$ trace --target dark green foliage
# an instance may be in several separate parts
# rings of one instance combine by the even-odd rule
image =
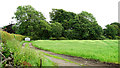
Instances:
[[[82,11],[80,14],[76,15],[76,22],[73,26],[73,29],[78,33],[80,38],[78,39],[99,39],[102,34],[102,27],[98,25],[96,20],[94,16],[92,14],[85,11]]]
[[[63,28],[61,24],[57,22],[51,24],[52,30],[51,28],[52,32],[52,37],[56,37],[57,38],[61,36],[62,34]]]
[[[100,36],[102,35],[103,31],[102,32],[102,27],[98,25],[96,20],[94,16],[93,18],[93,15],[90,13],[84,11],[82,12],[81,13],[76,15],[75,17],[75,21],[74,19],[71,26],[72,26],[72,28],[68,30],[65,30],[64,34],[65,32],[64,36],[70,39],[100,39],[101,37]]]
[[[120,23],[116,22],[111,23],[110,25],[106,25],[106,28],[102,30],[104,30],[104,36],[105,36],[110,39],[120,39]]]
[[[115,39],[119,39],[120,41],[120,36],[115,36]]]
[[[52,9],[52,12],[50,12],[50,17],[52,21],[50,22],[53,23],[57,22],[61,23],[65,30],[67,29],[71,29],[71,28],[72,23],[71,25],[72,22],[74,18],[75,20],[75,16],[76,14],[72,12],[68,12],[62,9]]]
[[[64,37],[59,37],[58,40],[68,40]]]
[[[109,24],[112,25],[116,28],[114,29],[117,29],[117,34],[115,35],[120,36],[120,23],[116,22],[112,22],[114,23]]]
[[[65,38],[70,39],[74,39],[79,38],[78,35],[78,33],[73,30],[65,30],[64,33]]]
[[[3,27],[2,29],[7,32],[10,33],[15,33],[15,32],[12,28],[12,26],[15,24],[10,24],[8,25]]]
[[[50,17],[52,21],[53,22],[57,22],[61,23],[64,28],[65,32],[64,30],[63,36],[69,39],[101,39],[100,35],[101,36],[103,32],[101,26],[98,25],[96,20],[94,16],[92,14],[85,11],[80,12],[82,13],[76,14],[72,12],[68,12],[62,9],[52,9],[52,12],[50,12]]]
[[[36,30],[39,30],[35,33],[36,35],[36,37],[41,37],[40,38],[41,39],[48,39],[51,35],[51,27],[46,21],[42,20],[41,19],[39,26],[38,24],[38,29],[36,26]],[[39,39],[39,38],[38,38],[38,39]]]
[[[53,37],[48,38],[51,40],[57,40],[57,38]]]
[[[103,35],[101,35],[99,39],[100,40],[105,40],[107,38]]]
[[[95,18],[92,14],[85,11],[82,11],[82,12],[78,14],[71,12],[66,11],[62,9],[52,9],[52,12],[50,12],[50,19],[51,17],[50,25],[45,19],[45,18],[41,12],[35,10],[32,6],[29,5],[25,6],[20,6],[18,7],[16,12],[15,13],[15,17],[13,17],[17,20],[17,24],[12,27],[15,31],[15,33],[21,34],[23,35],[32,37],[32,39],[59,39],[60,37],[64,37],[68,39],[70,39],[91,40],[105,39],[105,37],[112,39],[118,38],[120,38],[116,36],[119,36],[120,32],[120,24],[116,22],[109,24],[112,26],[109,26],[105,27],[108,28],[103,30],[101,26],[99,25],[98,24]],[[110,34],[111,31],[113,31],[114,32]],[[103,37],[103,32],[104,32],[104,36]]]
[[[8,48],[4,45],[2,45],[2,51],[1,51],[6,58],[8,58],[10,56],[10,52],[9,48]]]
[[[50,35],[49,32],[50,34],[51,27],[45,20],[45,18],[41,12],[35,10],[32,6],[28,5],[26,6],[20,6],[18,7],[16,12],[15,13],[15,17],[13,17],[17,20],[17,24],[12,28],[14,29],[16,33],[28,36],[32,36],[34,40],[35,39],[48,39]]]
[[[116,37],[118,34],[118,30],[116,29],[117,25],[115,28],[115,25],[106,25],[106,29],[104,29],[104,34],[107,38],[112,39],[116,39]]]
[[[53,40],[68,40],[64,37],[56,37],[58,38],[54,37],[51,37],[48,39]]]

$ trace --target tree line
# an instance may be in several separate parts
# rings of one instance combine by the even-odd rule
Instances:
[[[17,10],[14,14],[15,16],[11,18],[16,19],[17,23],[14,26],[13,25],[11,30],[15,30],[13,31],[16,32],[14,33],[23,35],[28,36],[35,40],[40,39],[69,39],[74,40],[72,39],[87,40],[100,40],[108,38],[109,39],[119,39],[120,37],[119,35],[120,31],[120,23],[116,22],[114,22],[105,26],[107,27],[104,29],[99,25],[98,24],[95,18],[91,13],[84,11],[80,12],[82,13],[77,14],[73,12],[66,11],[62,9],[53,9],[51,10],[53,11],[49,12],[51,21],[47,22],[46,19],[42,13],[36,10],[30,5],[25,5],[27,6],[18,6]]]

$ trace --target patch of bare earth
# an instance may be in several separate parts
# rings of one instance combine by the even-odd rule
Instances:
[[[31,43],[29,43],[29,46],[32,48],[34,48],[43,52],[46,53],[56,56],[63,57],[61,58],[67,59],[71,61],[75,62],[75,63],[71,63],[63,60],[54,58],[53,57],[45,56],[47,57],[54,62],[58,64],[58,66],[77,66],[81,65],[88,66],[118,66],[118,64],[111,63],[101,62],[96,60],[86,59],[80,57],[70,56],[61,54],[57,54],[52,52],[43,50],[35,47],[31,45],[33,44]],[[78,63],[80,65],[77,65]],[[23,47],[25,44],[24,42],[24,44]],[[75,64],[76,62],[77,64]]]

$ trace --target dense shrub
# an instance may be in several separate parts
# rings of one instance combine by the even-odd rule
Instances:
[[[64,37],[59,37],[58,40],[68,40]]]
[[[42,58],[42,56],[41,53],[33,49],[31,49],[29,46],[25,46],[24,48],[20,45],[20,42],[16,40],[8,40],[6,45],[7,48],[9,48],[10,52],[12,52],[14,57],[14,64],[15,66],[22,65],[25,61],[26,63],[30,63],[31,64],[31,66],[40,66],[40,58]],[[35,58],[35,59],[34,59]],[[34,59],[34,60],[33,59]]]
[[[26,37],[18,34],[10,34],[13,35],[16,40],[21,41]]]
[[[51,28],[52,32],[52,37],[61,37],[63,29],[62,25],[60,23],[56,22],[51,24],[52,30]]]
[[[54,37],[50,37],[49,40],[56,40],[58,39]]]
[[[103,35],[101,36],[100,36],[99,40],[103,40],[107,38]]]
[[[102,30],[104,30],[104,36],[105,36],[110,39],[119,39],[118,35],[119,37],[120,28],[119,30],[120,26],[120,23],[115,22],[107,25],[106,24],[106,28]]]
[[[28,42],[26,46],[25,44],[25,48],[24,46],[23,48],[21,43],[24,43],[19,41],[23,41],[22,40],[25,36],[14,34],[10,34],[4,31],[1,31],[0,32],[2,32],[2,39],[5,46],[2,46],[2,52],[1,50],[2,53],[6,58],[9,57],[13,58],[12,63],[12,65],[17,66],[40,66],[40,60],[41,58],[43,62],[42,63],[43,66],[48,66],[46,65],[50,66],[54,66],[55,64],[51,61],[45,57],[44,56],[42,53],[42,52],[36,50],[29,47],[29,46]],[[1,66],[5,67],[4,66],[6,63]],[[11,55],[12,53],[12,57]],[[28,64],[30,65],[27,65]]]
[[[49,40],[68,40],[64,37],[60,37],[56,38],[54,37],[50,37]]]
[[[73,30],[65,30],[63,34],[65,38],[72,39],[76,38],[78,36],[76,32]]]
[[[2,40],[2,42],[5,43],[8,41],[6,40],[11,40],[15,37],[11,36],[12,35],[4,31],[2,31],[2,36],[1,34]]]
[[[115,39],[120,39],[120,36],[115,36]]]
[[[1,31],[1,35],[2,41],[4,44],[8,41],[7,40],[17,39],[15,40],[21,41],[26,37],[21,35],[15,34],[11,34],[4,31]]]

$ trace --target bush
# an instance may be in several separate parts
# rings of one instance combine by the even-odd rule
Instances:
[[[4,31],[2,31],[2,36],[1,34],[2,40],[2,42],[5,43],[8,41],[6,40],[11,40],[15,37],[12,36],[8,33]]]
[[[50,66],[50,65],[54,66],[54,63],[45,57],[44,58],[44,54],[41,52],[36,50],[29,47],[29,43],[26,44],[25,47],[22,47],[22,45],[20,41],[22,41],[22,40],[25,36],[14,34],[10,34],[4,31],[1,31],[0,32],[2,32],[2,40],[4,41],[4,45],[6,46],[2,46],[2,51],[1,51],[7,59],[7,57],[9,57],[13,58],[12,63],[14,66],[40,66],[40,60],[41,58],[43,62],[42,65],[44,66],[48,66],[46,65]],[[6,63],[3,65],[2,65],[3,67]],[[10,55],[11,54],[13,55]],[[33,60],[34,59],[36,60]]]
[[[50,37],[49,40],[56,40],[58,39],[54,37]]]
[[[50,37],[49,40],[68,40],[64,37],[60,37],[56,38],[54,37]]]
[[[19,41],[21,41],[26,37],[18,34],[12,34],[10,35],[14,36],[15,39]]]
[[[120,36],[115,36],[115,39],[120,39]]]
[[[14,61],[14,65],[17,66],[21,65],[25,62],[29,63],[33,66],[40,66],[40,58],[44,57],[42,54],[34,49],[32,49],[28,46],[23,47],[21,46],[19,41],[15,40],[8,40],[6,45],[7,49],[8,47],[11,53],[12,52],[13,53]],[[37,58],[34,60],[32,59]]]
[[[64,37],[59,37],[58,40],[68,40]]]
[[[21,41],[26,37],[18,34],[12,34],[8,33],[5,31],[1,31],[1,35],[2,41],[5,45],[7,41],[10,40],[15,39],[19,41]]]
[[[99,40],[103,40],[107,38],[103,35],[99,38]]]

